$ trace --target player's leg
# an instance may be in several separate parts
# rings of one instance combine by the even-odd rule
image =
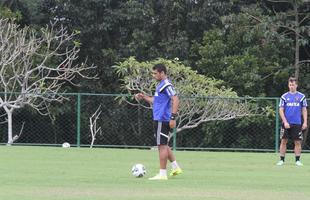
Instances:
[[[159,151],[160,167],[161,170],[166,170],[167,163],[168,157],[168,146],[166,145],[162,145],[162,144],[158,146]],[[161,175],[165,175],[167,174],[163,174]]]
[[[284,127],[282,127],[280,133],[281,144],[280,145],[280,160],[276,163],[280,166],[284,164],[285,160],[285,155],[287,150],[288,134],[289,129],[284,129]]]
[[[284,138],[282,140],[281,138],[280,151],[280,162],[277,164],[281,165],[281,163],[283,164],[285,160],[285,156],[287,149],[287,145],[288,139]]]
[[[169,155],[169,149],[170,149],[168,145],[169,131],[169,123],[167,122],[161,122],[162,125],[160,131],[158,131],[159,139],[158,143],[159,147],[159,151],[160,165],[160,169],[165,170],[166,170],[167,162]],[[167,174],[163,174],[161,175],[165,175]]]
[[[296,140],[294,141],[294,145],[295,161],[297,166],[301,166],[303,165],[300,160],[301,153],[302,147],[302,141],[300,140]]]
[[[167,172],[166,168],[168,157],[168,130],[169,124],[168,124],[164,122],[158,122],[160,121],[156,122],[155,123],[154,127],[156,138],[156,142],[158,147],[159,155],[160,169],[158,174],[151,178],[148,179],[150,180],[167,180]]]
[[[295,145],[294,150],[295,156],[300,156],[301,154],[301,149],[302,151],[301,145],[301,141],[299,140],[295,140],[294,143]]]
[[[181,174],[182,172],[182,170],[178,164],[172,150],[168,147],[168,158],[171,163],[172,169],[169,175],[171,176],[175,176]]]
[[[294,141],[294,145],[295,161],[297,166],[301,166],[303,165],[300,160],[301,153],[302,149],[302,144],[303,136],[302,132],[301,127],[300,125],[294,125],[296,126],[292,127],[293,131],[292,129],[292,137]]]
[[[171,149],[169,147],[168,152],[168,158],[170,162],[172,162],[176,161],[176,159]]]
[[[280,156],[281,160],[285,161],[284,160],[287,149],[287,145],[288,139],[284,138],[282,140],[281,138],[280,151]]]

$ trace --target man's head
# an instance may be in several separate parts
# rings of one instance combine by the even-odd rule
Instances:
[[[158,81],[160,81],[166,79],[166,75],[167,71],[166,66],[163,64],[157,64],[153,66],[153,77]]]
[[[297,79],[293,77],[290,77],[288,80],[288,84],[289,90],[290,92],[295,93],[297,90],[297,85],[298,87],[297,80]]]

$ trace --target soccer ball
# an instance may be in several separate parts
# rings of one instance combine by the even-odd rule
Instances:
[[[132,175],[138,178],[142,177],[146,174],[146,170],[144,165],[142,164],[135,164],[132,168]]]
[[[68,142],[64,142],[62,145],[63,148],[70,148],[70,144]]]

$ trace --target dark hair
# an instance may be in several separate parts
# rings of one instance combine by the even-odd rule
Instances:
[[[165,65],[160,63],[161,64],[157,64],[153,66],[153,70],[157,70],[159,73],[164,72],[166,75],[167,73],[167,69]]]
[[[288,82],[292,82],[290,83],[295,82],[297,85],[297,79],[294,77],[290,77],[288,80]]]

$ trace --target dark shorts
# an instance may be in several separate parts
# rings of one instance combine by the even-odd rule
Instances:
[[[300,125],[292,124],[289,129],[285,129],[283,123],[281,128],[280,135],[280,139],[286,139],[299,140],[303,140],[302,126]]]
[[[154,131],[154,135],[156,140],[156,144],[159,145],[167,145],[169,141],[170,137],[170,129],[169,122],[154,121],[153,123]]]

